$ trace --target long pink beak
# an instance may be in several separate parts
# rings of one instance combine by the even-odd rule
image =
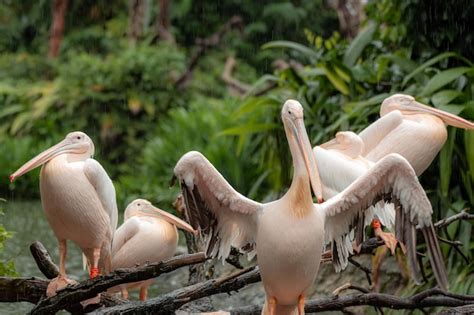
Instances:
[[[66,153],[74,149],[76,147],[72,144],[69,144],[64,140],[39,154],[27,162],[16,171],[9,176],[11,183],[16,179],[14,178],[21,176],[26,173],[48,162],[48,161],[62,153]]]
[[[189,224],[177,217],[165,211],[153,206],[150,206],[153,212],[151,213],[145,212],[141,212],[144,213],[142,214],[155,216],[163,219],[169,223],[189,232],[195,234],[198,232],[192,228]]]
[[[415,101],[406,106],[401,109],[404,112],[408,111],[412,111],[416,113],[425,113],[434,115],[438,117],[442,120],[448,125],[464,129],[474,129],[474,123],[464,119],[456,115],[451,114],[447,112],[425,105]]]
[[[323,203],[322,186],[318,169],[316,162],[309,139],[305,128],[303,119],[298,119],[295,125],[290,124],[296,139],[297,139],[298,145],[302,154],[307,171],[312,189],[317,199],[318,203]]]

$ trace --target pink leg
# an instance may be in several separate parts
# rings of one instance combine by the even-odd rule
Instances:
[[[93,251],[93,264],[90,270],[90,277],[91,279],[97,277],[100,273],[100,269],[99,271],[98,265],[100,257],[100,248],[94,248]]]

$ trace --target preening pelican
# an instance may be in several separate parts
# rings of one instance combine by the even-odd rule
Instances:
[[[47,292],[48,296],[54,295],[56,291],[66,286],[70,281],[66,275],[65,265],[67,249],[67,240],[71,240],[79,246],[85,255],[90,266],[90,278],[96,277],[103,269],[107,274],[111,267],[111,246],[112,238],[116,228],[118,215],[114,187],[111,180],[102,166],[95,160],[91,158],[94,153],[94,145],[92,141],[85,133],[77,131],[68,134],[64,140],[38,155],[26,163],[10,176],[11,181],[43,164],[40,175],[40,188],[42,204],[48,221],[55,234],[59,244],[60,262],[60,268],[58,277],[52,280],[48,286]]]
[[[178,242],[178,227],[194,234],[194,229],[187,223],[171,214],[155,207],[149,201],[142,199],[136,199],[127,206],[124,216],[124,222],[116,231],[112,245],[112,270],[119,268],[126,268],[147,263],[159,262],[172,257],[175,253]],[[128,299],[128,288],[140,288],[140,300],[146,300],[148,288],[154,279],[121,285],[115,288],[112,292],[121,290],[123,298]]]
[[[336,138],[314,149],[323,189],[323,198],[328,198],[341,191],[361,175],[376,162],[391,153],[398,153],[408,160],[418,176],[426,170],[443,146],[447,137],[446,125],[467,129],[474,129],[474,123],[452,114],[425,105],[415,101],[412,96],[401,94],[396,94],[383,101],[380,111],[381,118],[362,131],[358,136],[352,133],[339,134]],[[393,221],[394,213],[393,205],[389,204],[385,205],[377,204],[381,211],[376,212],[383,224],[390,227]],[[372,223],[376,233],[382,238],[393,253],[396,243],[392,234],[382,232],[379,221],[375,218]]]
[[[293,161],[294,170],[293,181],[287,192],[281,199],[263,204],[250,200],[234,190],[208,160],[199,152],[187,152],[178,162],[174,171],[180,182],[184,198],[187,218],[193,227],[209,237],[207,254],[225,259],[229,254],[231,246],[242,249],[255,247],[266,294],[264,314],[304,314],[304,301],[306,292],[313,282],[317,274],[325,239],[332,243],[333,260],[337,267],[342,265],[352,250],[349,234],[369,206],[379,200],[382,195],[391,194],[393,199],[399,200],[402,206],[397,213],[396,222],[397,232],[408,248],[408,254],[415,279],[420,279],[416,256],[416,224],[420,225],[427,243],[434,272],[441,287],[446,288],[447,280],[443,261],[431,221],[431,206],[414,172],[405,159],[396,154],[385,157],[343,191],[322,204],[313,204],[310,186],[316,192],[320,187],[315,172],[316,166],[304,125],[302,106],[297,101],[289,100],[284,104],[281,114]]]
[[[384,100],[381,106],[380,113],[381,118],[358,134],[364,143],[365,147],[362,155],[369,160],[376,162],[388,154],[393,153],[398,153],[408,160],[418,176],[422,174],[429,166],[443,146],[447,138],[447,132],[446,125],[473,130],[474,124],[460,117],[417,102],[414,98],[408,95],[400,94],[396,94]]]

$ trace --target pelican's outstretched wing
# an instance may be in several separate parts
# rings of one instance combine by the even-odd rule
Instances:
[[[397,206],[395,224],[396,236],[398,240],[405,244],[408,251],[409,265],[415,281],[420,282],[420,272],[416,257],[416,226],[419,225],[426,241],[433,271],[440,287],[446,290],[448,283],[444,263],[431,219],[432,210],[431,205],[412,168],[404,158],[397,154],[390,154],[380,160],[365,174],[360,177],[342,192],[325,202],[321,206],[325,214],[326,226],[326,238],[332,241],[333,261],[337,270],[343,269],[347,264],[347,259],[352,250],[349,234],[352,228],[358,229],[357,225],[361,222],[367,208],[386,196],[390,196],[392,200],[399,203],[400,207]]]
[[[86,159],[84,166],[84,171],[87,177],[92,185],[95,189],[103,207],[106,211],[110,219],[111,236],[113,236],[115,231],[117,227],[118,215],[118,211],[116,201],[116,196],[115,189],[111,180],[105,170],[100,163],[93,159]]]
[[[241,248],[247,245],[253,245],[256,237],[258,212],[262,209],[262,204],[253,201],[243,196],[232,188],[229,184],[208,160],[200,152],[192,151],[182,156],[173,172],[180,182],[185,204],[185,210],[186,217],[194,229],[198,229],[203,233],[210,236],[206,254],[224,259],[229,255],[231,247]]]

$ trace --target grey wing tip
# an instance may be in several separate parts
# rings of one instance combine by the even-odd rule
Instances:
[[[433,271],[437,282],[439,286],[442,290],[447,291],[449,286],[448,277],[443,258],[434,228],[434,227],[431,223],[430,225],[422,228],[423,235],[428,246],[428,249]]]

